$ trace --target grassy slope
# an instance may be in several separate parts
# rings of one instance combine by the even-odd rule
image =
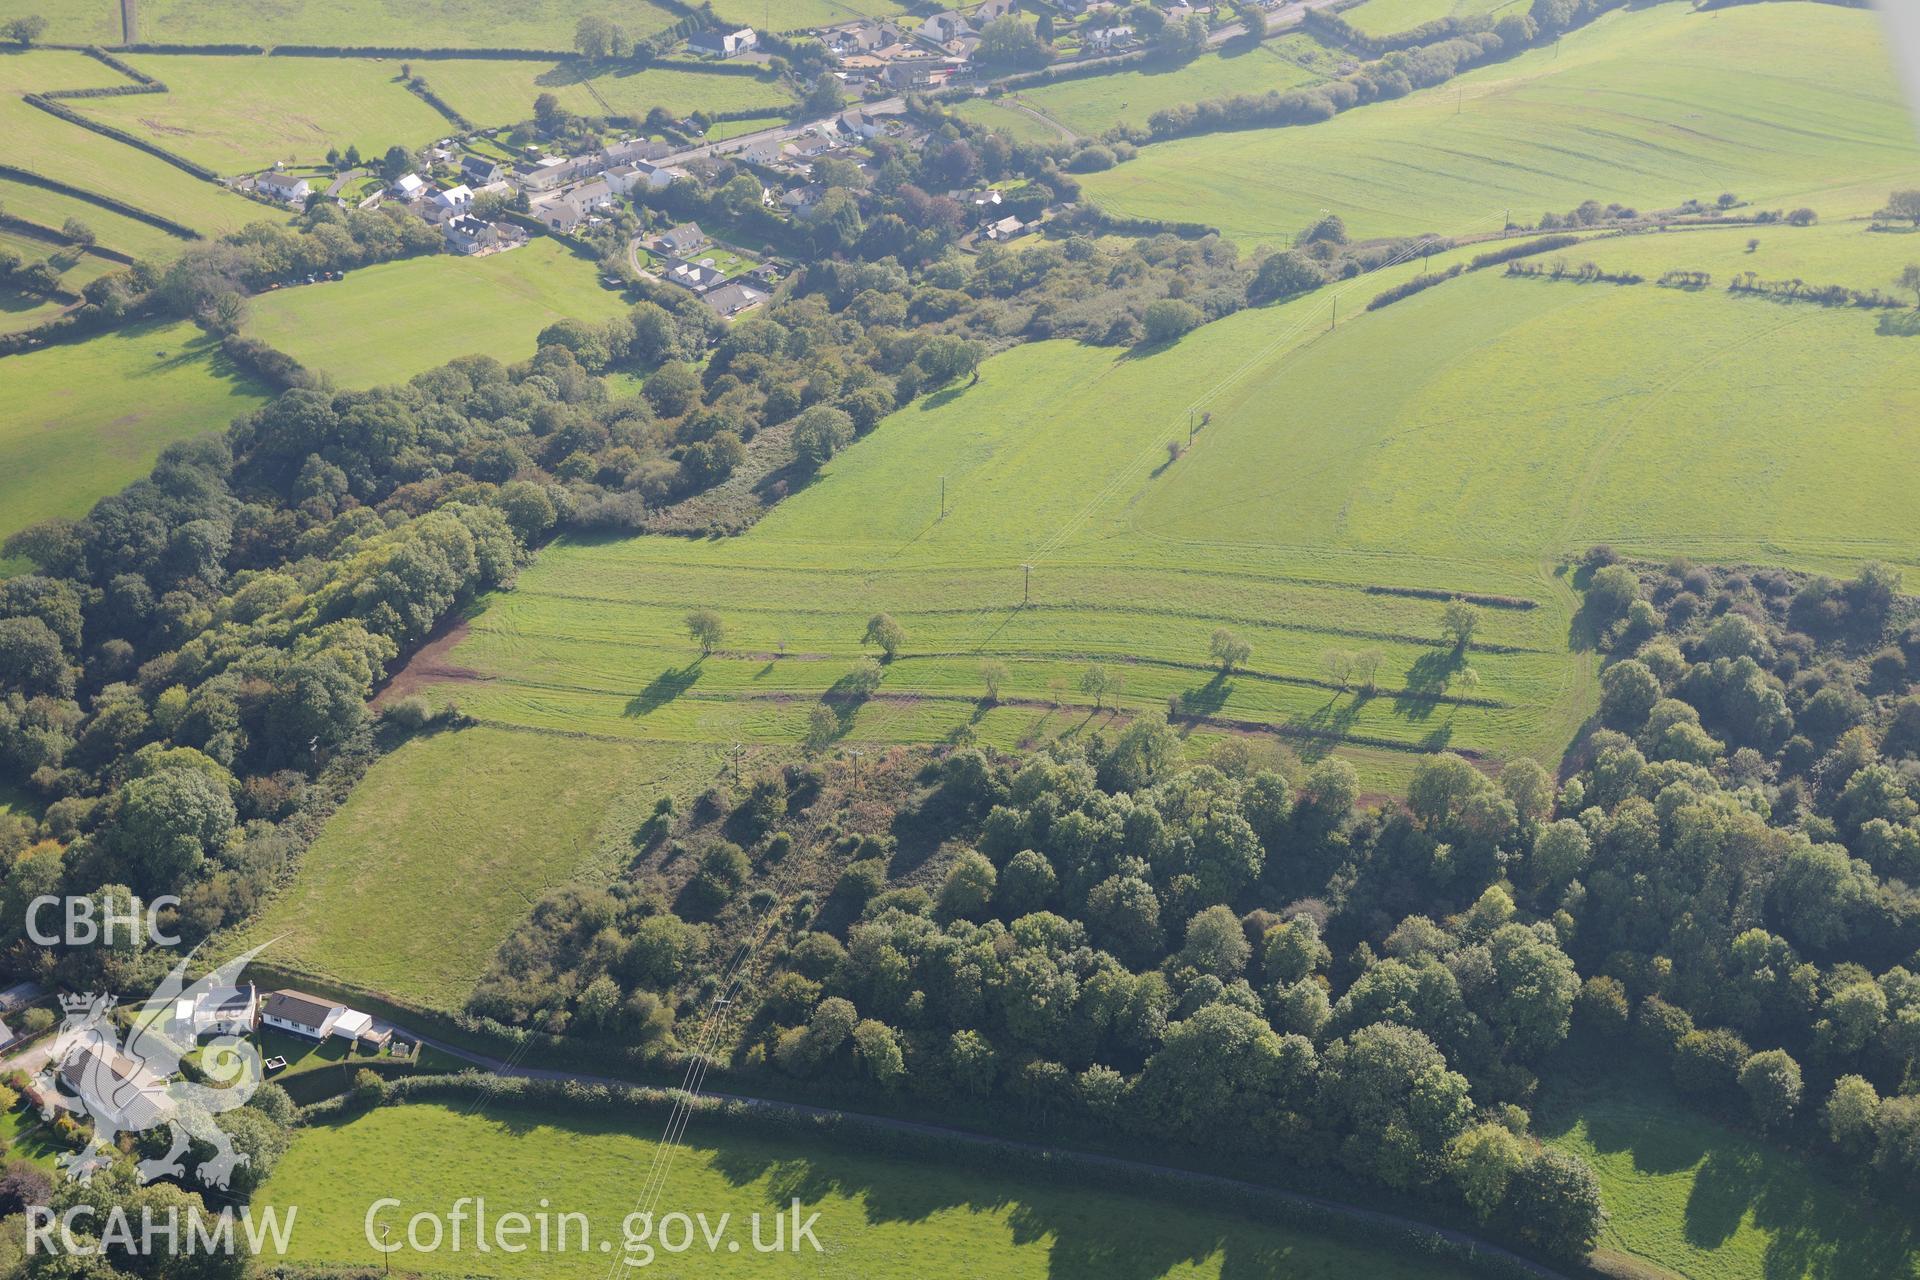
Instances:
[[[76,343],[5,358],[0,371],[8,390],[8,411],[0,422],[0,537],[44,518],[82,515],[93,502],[145,474],[165,444],[206,432],[223,430],[232,418],[253,408],[264,399],[260,388],[231,369],[213,341],[188,322],[148,322]]]
[[[695,1119],[688,1144],[671,1163],[656,1213],[703,1213],[710,1225],[727,1213],[739,1252],[657,1254],[644,1274],[789,1276],[854,1275],[881,1280],[964,1274],[988,1280],[1146,1280],[1258,1275],[1313,1280],[1364,1275],[1378,1280],[1453,1280],[1459,1272],[1224,1215],[1209,1214],[1123,1194],[1066,1188],[886,1157],[852,1154],[814,1142],[738,1136],[714,1143]],[[395,1167],[406,1169],[405,1207],[391,1211],[402,1235],[407,1216],[426,1207],[442,1215],[458,1196],[484,1196],[490,1213],[539,1210],[579,1212],[619,1251],[621,1220],[634,1210],[653,1160],[660,1120],[648,1116],[625,1126],[603,1118],[501,1107],[481,1115],[425,1104],[381,1109],[345,1123],[305,1129],[255,1201],[300,1208],[292,1259],[360,1262],[368,1254],[362,1225],[376,1191],[391,1186]],[[475,1267],[500,1276],[604,1276],[616,1262],[603,1253],[454,1255],[444,1251],[429,1257],[399,1252],[395,1270],[430,1264],[442,1272]],[[820,1218],[814,1230],[823,1253],[760,1255],[750,1247],[749,1215],[786,1212],[794,1197]]]
[[[60,272],[61,287],[77,293],[93,280],[118,268],[117,263],[0,228],[0,248],[16,253],[24,264],[50,260]],[[58,315],[67,304],[0,285],[0,332],[12,332],[34,327]]]
[[[1721,1125],[1675,1100],[1663,1082],[1616,1082],[1593,1091],[1554,1099],[1543,1110],[1543,1130],[1552,1144],[1586,1158],[1598,1174],[1610,1219],[1600,1247],[1692,1280],[1739,1280],[1763,1276],[1770,1280],[1885,1280],[1916,1275],[1920,1230],[1891,1208],[1858,1200],[1794,1156]]]
[[[286,159],[305,165],[322,161],[330,146],[357,145],[363,154],[377,157],[394,144],[417,146],[447,131],[445,118],[399,84],[397,63],[372,60],[164,55],[138,55],[134,63],[169,86],[167,94],[92,100],[76,104],[81,111],[223,173],[252,171]]]
[[[110,87],[128,83],[118,72],[83,54],[53,50],[0,52],[0,137],[6,137],[5,162],[81,188],[115,197],[205,232],[225,231],[274,215],[271,210],[194,177],[164,161],[33,108],[19,99],[25,93],[59,89]],[[158,96],[142,96],[141,101],[159,101]]]
[[[1768,206],[1812,205],[1827,217],[1871,211],[1892,187],[1920,177],[1920,153],[1872,13],[1816,4],[1763,4],[1702,13],[1668,4],[1607,16],[1560,42],[1400,100],[1357,109],[1309,128],[1224,133],[1155,144],[1133,162],[1083,179],[1087,195],[1120,214],[1209,221],[1243,242],[1281,243],[1330,208],[1361,236],[1497,228],[1506,208],[1525,221],[1594,198],[1657,208],[1730,190]]]
[[[537,332],[564,316],[607,319],[623,309],[619,297],[599,286],[592,266],[552,239],[537,238],[523,248],[478,258],[438,255],[373,266],[351,273],[345,281],[283,290],[254,298],[246,332],[333,376],[341,385],[359,387],[398,381],[462,355],[480,353],[508,361],[531,357]]]
[[[553,92],[565,108],[578,114],[600,116],[614,113],[644,117],[654,105],[679,114],[699,108],[722,111],[785,107],[792,98],[779,84],[758,78],[658,68],[591,74],[576,65],[514,60],[438,60],[416,64],[415,71],[456,110],[482,126],[507,125],[531,118],[534,100],[543,92]]]
[[[1502,0],[1364,0],[1361,4],[1342,12],[1340,16],[1364,33],[1377,36],[1395,34],[1444,17],[1485,15],[1502,4]]]
[[[1257,94],[1297,87],[1330,75],[1335,56],[1308,36],[1291,35],[1251,48],[1238,43],[1221,53],[1209,54],[1179,66],[1130,71],[1066,81],[1022,91],[1018,99],[1081,134],[1098,134],[1119,123],[1143,127],[1152,113],[1163,108],[1231,94]]]
[[[57,229],[70,217],[78,217],[95,230],[100,244],[153,262],[166,262],[181,252],[190,242],[153,226],[64,194],[10,179],[0,177],[0,207],[11,215]]]
[[[118,0],[0,0],[0,23],[16,17],[37,15],[48,19],[49,26],[43,39],[56,42],[113,44],[120,41],[122,34]]]
[[[667,10],[642,0],[412,0],[400,5],[381,0],[141,0],[140,9],[141,36],[146,40],[191,43],[247,42],[264,45],[309,44],[352,46],[500,47],[570,49],[577,19],[592,13],[622,23],[630,34],[643,35],[670,26],[676,18]]]
[[[547,890],[583,875],[620,866],[622,844],[658,795],[708,759],[703,752],[540,737],[481,728],[437,735],[411,742],[378,763],[302,861],[299,877],[252,927],[252,942],[276,939],[269,960],[410,1002],[458,1011],[500,942]],[[624,826],[603,834],[603,819],[617,811]]]

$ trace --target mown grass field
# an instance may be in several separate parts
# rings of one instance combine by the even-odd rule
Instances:
[[[857,1276],[879,1280],[961,1274],[993,1280],[1187,1280],[1253,1276],[1301,1279],[1457,1280],[1463,1273],[1442,1265],[1134,1195],[1037,1183],[1018,1174],[991,1177],[933,1162],[860,1154],[820,1142],[707,1132],[697,1117],[667,1171],[655,1215],[701,1213],[711,1227],[730,1214],[730,1227],[717,1251],[655,1252],[641,1274],[673,1276]],[[601,1277],[621,1267],[622,1223],[643,1193],[665,1116],[626,1119],[500,1106],[476,1113],[431,1103],[376,1109],[352,1120],[305,1128],[253,1202],[299,1208],[289,1260],[363,1263],[371,1255],[363,1225],[378,1188],[390,1188],[395,1167],[407,1170],[402,1207],[379,1215],[401,1242],[409,1215],[426,1209],[444,1215],[458,1196],[485,1197],[489,1213],[585,1213],[593,1232],[587,1252],[501,1254],[396,1252],[394,1269],[452,1275],[480,1268],[497,1277]],[[752,1249],[751,1214],[763,1215],[761,1240],[772,1240],[774,1214],[787,1213],[797,1197],[803,1219],[816,1212],[820,1252],[761,1254]]]
[[[471,60],[437,60],[415,64],[415,73],[424,76],[431,88],[464,116],[483,126],[510,125],[532,117],[535,98],[551,91],[568,111],[588,116],[631,115],[643,117],[656,105],[679,115],[703,108],[710,111],[773,110],[789,105],[792,96],[778,83],[755,76],[723,75],[667,67],[608,72],[567,63],[479,59]]]
[[[1017,99],[1078,133],[1094,135],[1120,123],[1142,127],[1156,110],[1211,98],[1294,88],[1323,78],[1332,72],[1336,56],[1309,36],[1295,34],[1252,47],[1237,43],[1223,52],[1207,54],[1184,64],[1068,80],[1021,91]]]
[[[1542,1110],[1541,1130],[1551,1144],[1581,1156],[1596,1170],[1609,1216],[1599,1249],[1689,1280],[1909,1280],[1920,1271],[1920,1229],[1894,1205],[1875,1204],[1852,1194],[1796,1155],[1724,1126],[1673,1098],[1664,1081],[1636,1078],[1554,1098]]]
[[[624,309],[620,296],[601,287],[592,264],[575,256],[556,240],[539,236],[520,249],[476,258],[436,255],[367,267],[350,273],[344,281],[281,290],[252,298],[245,331],[353,388],[400,381],[464,354],[487,354],[507,362],[532,357],[537,332],[564,316],[607,319]]]
[[[118,0],[0,0],[0,22],[23,16],[41,16],[48,20],[48,29],[43,39],[56,42],[115,44],[123,38]]]
[[[409,0],[402,5],[380,0],[140,0],[140,34],[144,40],[189,43],[245,42],[267,46],[294,44],[452,48],[490,47],[558,50],[571,48],[576,21],[590,13],[621,23],[632,36],[646,35],[674,24],[675,14],[646,0]]]
[[[1380,36],[1396,34],[1442,18],[1482,16],[1499,7],[1503,0],[1364,0],[1361,4],[1342,11],[1339,15],[1359,30],[1369,35]]]
[[[166,443],[225,428],[231,420],[264,400],[263,389],[231,367],[214,341],[189,322],[147,322],[72,344],[6,357],[0,368],[8,393],[8,408],[0,420],[0,538],[45,518],[80,516],[101,497],[146,474]],[[0,573],[20,567],[0,559]]]
[[[1130,163],[1082,178],[1087,196],[1118,214],[1209,222],[1243,243],[1282,243],[1330,209],[1359,237],[1498,228],[1505,213],[1526,222],[1591,198],[1659,209],[1729,191],[1767,207],[1812,206],[1827,218],[1871,212],[1893,187],[1920,181],[1920,153],[1872,13],[1819,4],[1761,4],[1700,13],[1674,3],[1608,15],[1559,42],[1400,100],[1362,107],[1311,127],[1222,133],[1155,144]]]
[[[68,195],[13,179],[0,177],[0,208],[11,215],[54,229],[61,228],[69,217],[78,217],[96,232],[99,244],[149,261],[165,263],[192,242],[138,220]]]
[[[659,796],[684,787],[683,778],[705,777],[713,756],[708,751],[551,738],[477,727],[418,738],[378,762],[302,861],[298,878],[251,927],[248,945],[274,940],[265,958],[278,965],[366,988],[405,1002],[458,1012],[500,943],[548,890],[591,873],[611,874],[636,852],[626,841]]]
[[[29,106],[19,96],[32,91],[125,85],[126,80],[110,68],[82,54],[38,49],[32,52],[0,54],[0,136],[7,139],[5,162],[75,187],[112,196],[210,235],[236,229],[250,222],[276,218],[275,211],[198,178],[151,155]],[[138,101],[160,101],[160,95],[143,95]]]
[[[357,146],[362,154],[377,157],[396,144],[416,147],[447,132],[445,118],[399,83],[398,62],[353,58],[244,57],[140,54],[132,62],[167,85],[169,93],[84,100],[75,104],[81,112],[226,174],[262,169],[280,160],[299,165],[319,163],[331,147]]]

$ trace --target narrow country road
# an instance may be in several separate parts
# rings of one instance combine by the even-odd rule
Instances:
[[[702,1090],[696,1095],[770,1114],[829,1119],[847,1118],[900,1132],[936,1136],[982,1146],[1000,1146],[1076,1161],[1091,1167],[1137,1171],[1176,1178],[1194,1185],[1253,1192],[1390,1231],[1427,1234],[1517,1266],[1540,1280],[1571,1280],[1564,1273],[1464,1231],[1442,1227],[1400,1215],[1242,1180],[1147,1162],[995,1136],[951,1126],[728,1093]],[[643,1087],[630,1080],[511,1064],[395,1025],[392,1029],[438,1051],[469,1062],[491,1074],[617,1088]]]

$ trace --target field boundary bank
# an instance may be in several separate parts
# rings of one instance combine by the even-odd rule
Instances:
[[[1101,606],[1092,604],[1009,601],[1005,607],[1012,612],[1054,613],[1073,612],[1093,614],[1191,619],[1262,627],[1278,631],[1435,648],[1435,640],[1429,636],[1279,621],[1264,616],[1193,612],[1147,606]],[[678,608],[683,602],[642,597],[614,598],[558,591],[526,591],[526,598],[568,600],[619,607]],[[774,612],[825,617],[842,616],[848,610],[826,607],[733,605],[732,610],[749,614]],[[1476,641],[1465,647],[1468,652],[1502,656],[1523,655],[1549,655],[1554,651],[1523,645]],[[980,610],[961,607],[902,610],[916,617],[974,616]]]
[[[17,166],[0,162],[0,176],[83,201],[147,224],[184,240],[203,240],[203,234],[180,223],[109,196],[63,182]]]
[[[422,1044],[475,1063],[482,1071],[449,1076],[413,1076],[389,1086],[399,1106],[463,1098],[479,1105],[599,1104],[595,1110],[655,1113],[682,1105],[721,1128],[763,1132],[775,1127],[828,1139],[847,1139],[847,1146],[866,1151],[877,1144],[899,1155],[926,1159],[955,1158],[998,1173],[1010,1162],[1043,1181],[1137,1195],[1148,1190],[1170,1193],[1191,1209],[1218,1212],[1223,1208],[1256,1224],[1274,1223],[1412,1257],[1444,1259],[1486,1276],[1570,1280],[1568,1274],[1467,1232],[1396,1213],[1221,1174],[1006,1137],[944,1124],[741,1094],[636,1085],[614,1078],[525,1067],[451,1048],[421,1036]],[[335,1099],[302,1109],[303,1123],[355,1114],[347,1099]],[[516,1088],[501,1088],[500,1079],[514,1080]]]

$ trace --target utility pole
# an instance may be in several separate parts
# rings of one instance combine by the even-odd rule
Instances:
[[[1022,603],[1023,607],[1030,601],[1030,584],[1032,567],[1031,563],[1026,563],[1022,565],[1024,573],[1023,586],[1023,598]]]
[[[1330,322],[1329,331],[1332,331],[1337,325],[1338,298],[1336,294],[1332,300],[1332,318]]]
[[[1195,437],[1197,429],[1195,422],[1193,409],[1189,408],[1189,438],[1188,443],[1191,445]]]
[[[742,744],[737,741],[732,744],[728,753],[732,767],[733,776],[736,783],[740,780],[740,761],[744,750]]]
[[[943,521],[946,513],[946,476],[943,474],[941,478],[940,487],[940,517]]]

